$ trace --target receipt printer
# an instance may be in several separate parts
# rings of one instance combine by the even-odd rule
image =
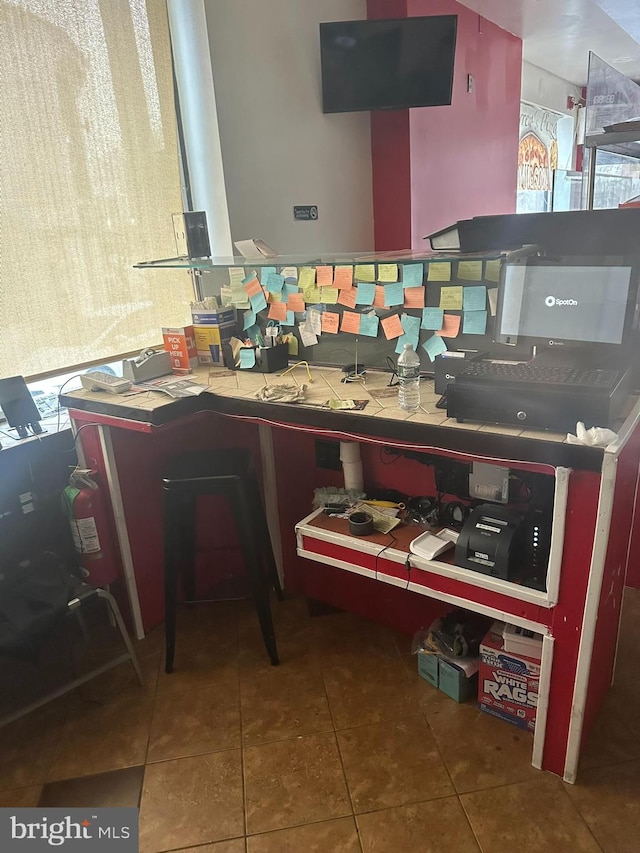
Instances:
[[[508,581],[521,565],[524,549],[525,531],[524,516],[520,513],[502,506],[491,504],[481,504],[472,511],[461,530],[455,549],[455,565]]]

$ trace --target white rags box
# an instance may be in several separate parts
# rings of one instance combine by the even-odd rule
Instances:
[[[503,638],[504,622],[495,622],[485,636],[480,646],[480,663],[478,693],[479,706],[482,711],[491,714],[529,731],[535,730],[540,672],[540,660],[505,651]]]

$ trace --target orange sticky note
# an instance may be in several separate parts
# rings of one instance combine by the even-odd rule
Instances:
[[[316,282],[319,287],[326,286],[333,286],[333,266],[316,266]]]
[[[357,287],[351,287],[351,288],[339,290],[338,303],[350,308],[355,308],[357,295]]]
[[[353,266],[336,266],[334,273],[333,286],[339,289],[351,288],[353,284]]]
[[[404,289],[404,307],[409,308],[423,308],[425,300],[425,292],[423,287],[413,287]]]
[[[305,309],[305,305],[304,296],[302,292],[289,294],[286,304],[288,310],[296,312],[303,312]]]
[[[323,333],[329,333],[336,334],[338,330],[340,316],[339,314],[325,311],[322,315],[321,329]]]
[[[380,308],[385,307],[385,290],[383,285],[376,285],[373,305]]]
[[[268,312],[268,318],[284,322],[287,318],[287,304],[281,301],[271,303]]]
[[[260,293],[261,291],[261,286],[256,276],[249,281],[249,282],[244,285],[244,288],[250,298]]]
[[[404,333],[399,314],[395,314],[381,321],[382,326],[386,337],[389,340],[398,337]]]
[[[462,317],[459,315],[449,314],[445,313],[444,315],[442,328],[434,333],[437,335],[448,338],[454,338],[458,335]]]
[[[343,332],[347,332],[357,334],[360,328],[360,313],[346,311],[343,314],[340,330]]]

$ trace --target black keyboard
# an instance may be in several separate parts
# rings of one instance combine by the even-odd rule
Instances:
[[[546,365],[533,365],[526,363],[503,363],[483,361],[469,363],[457,376],[461,378],[474,378],[495,381],[530,382],[562,385],[592,387],[597,388],[613,388],[619,377],[618,372],[613,370],[597,369],[584,369]]]

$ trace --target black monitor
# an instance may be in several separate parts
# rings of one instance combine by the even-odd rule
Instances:
[[[609,354],[619,351],[629,343],[636,325],[637,271],[634,262],[624,258],[555,258],[525,257],[502,265],[494,340],[503,344],[553,347],[557,350],[579,347],[591,354]]]
[[[323,113],[451,105],[457,21],[457,15],[429,16],[320,23],[320,35]]]
[[[33,434],[40,434],[42,430],[39,424],[41,416],[22,376],[0,379],[0,406],[10,426],[16,429],[21,439],[28,436],[27,428],[28,426]]]

